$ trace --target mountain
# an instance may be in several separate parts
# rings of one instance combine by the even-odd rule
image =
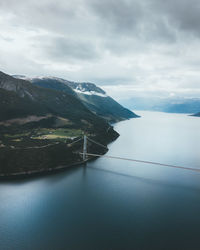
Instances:
[[[82,158],[79,153],[82,149],[83,145],[81,140],[83,133],[97,141],[105,145],[117,138],[119,135],[107,121],[96,115],[87,108],[80,100],[75,92],[68,86],[63,86],[64,90],[55,90],[52,85],[51,88],[44,88],[33,84],[29,81],[15,78],[0,71],[0,163],[0,176],[21,175],[28,175],[31,173],[37,173],[46,172],[61,168],[61,166],[76,164],[82,162]],[[92,145],[88,141],[88,148],[91,153],[103,154],[109,149],[103,148],[98,145]],[[78,143],[74,144],[72,143],[79,138]]]
[[[193,114],[193,116],[200,117],[200,112]]]
[[[138,117],[137,115],[128,109],[125,108],[109,96],[103,90],[92,83],[81,83],[69,82],[68,84],[77,94],[80,99],[85,105],[87,107],[93,112],[98,115],[108,120],[109,121],[114,122]]]
[[[75,127],[80,127],[87,130],[88,128],[98,130],[96,127],[99,127],[101,124],[102,130],[108,127],[108,124],[102,119],[95,115],[87,109],[73,93],[69,87],[65,86],[68,89],[69,93],[40,87],[34,85],[28,81],[20,79],[17,79],[2,72],[0,72],[0,121],[11,119],[24,117],[30,115],[43,116],[50,115],[59,120],[59,117],[66,118]]]
[[[179,97],[163,98],[150,98],[146,97],[142,98],[138,97],[136,97],[129,99],[120,101],[122,104],[127,106],[129,108],[137,110],[144,110],[157,111],[173,113],[197,113],[200,109],[200,98],[183,98]]]
[[[26,79],[30,81],[34,85],[42,87],[61,91],[75,96],[91,111],[95,114],[105,119],[110,122],[115,122],[138,117],[135,113],[125,108],[110,97],[105,93],[106,92],[92,83],[83,83],[85,82],[80,83],[74,82],[59,78],[53,77],[43,77],[27,78],[24,76],[14,76],[17,78]]]

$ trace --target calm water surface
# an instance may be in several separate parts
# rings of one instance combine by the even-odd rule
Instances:
[[[63,249],[109,250],[114,249],[130,250],[135,249],[177,249],[200,249],[200,173],[189,171],[103,158],[87,164],[86,168],[80,167],[57,174],[39,178],[35,178],[24,181],[0,182],[0,250],[11,249],[17,250],[32,249],[52,250]],[[191,117],[181,114],[172,114],[153,112],[138,112],[143,118],[118,123],[115,128],[121,135],[110,147],[108,155],[147,160],[198,168],[200,169],[200,118]]]

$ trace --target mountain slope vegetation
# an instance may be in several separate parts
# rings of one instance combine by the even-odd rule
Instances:
[[[35,85],[46,88],[51,89],[58,90],[75,96],[91,111],[95,114],[105,119],[110,122],[115,122],[138,117],[135,113],[125,108],[110,97],[106,95],[105,91],[98,87],[92,83],[87,83],[81,82],[83,83],[72,82],[64,79],[53,77],[45,77],[27,78],[24,76],[14,76],[16,77],[28,80]]]
[[[60,168],[60,166],[68,166],[82,161],[82,157],[78,152],[82,151],[82,141],[76,144],[71,144],[74,140],[81,139],[83,133],[105,145],[117,138],[119,135],[107,121],[96,115],[87,108],[79,99],[74,91],[69,87],[65,86],[69,93],[58,90],[36,86],[28,81],[14,78],[0,71],[0,163],[0,176],[27,175],[34,173],[48,172]],[[97,146],[93,145],[90,149],[92,153],[97,153],[101,154],[105,153],[107,149],[101,149]]]
[[[66,87],[70,93],[60,91],[36,86],[28,81],[20,79],[15,78],[0,72],[0,116],[1,121],[15,118],[24,117],[28,115],[34,115],[43,116],[49,114],[56,117],[62,117],[67,119],[76,127],[80,127],[86,130],[90,129],[99,130],[103,130],[108,127],[108,123],[101,118],[95,115],[82,104],[82,103],[76,96],[71,89],[67,85]]]

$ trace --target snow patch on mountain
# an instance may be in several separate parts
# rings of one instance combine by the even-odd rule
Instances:
[[[94,84],[90,83],[74,83],[76,82],[70,84],[70,85],[76,93],[87,95],[94,95],[102,97],[108,97],[105,92]]]
[[[49,76],[45,76],[29,77],[22,75],[13,75],[13,77],[20,79],[26,80],[32,82],[39,79],[42,80],[48,79],[52,80],[56,80],[67,85],[68,86],[70,86],[75,92],[79,94],[90,95],[94,95],[102,97],[108,97],[105,92],[94,84],[90,83],[82,83],[72,82],[61,78]]]
[[[75,92],[80,94],[89,95],[94,95],[102,97],[109,97],[105,94],[99,93],[100,92],[91,91],[87,91],[83,89],[81,90],[77,88],[73,90],[75,91]]]

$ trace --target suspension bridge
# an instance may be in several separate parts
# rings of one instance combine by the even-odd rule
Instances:
[[[192,171],[199,172],[200,172],[200,169],[196,168],[191,168],[183,166],[174,165],[163,163],[151,161],[143,160],[139,159],[127,158],[116,156],[112,156],[105,154],[104,155],[91,153],[88,152],[88,141],[106,149],[108,149],[106,146],[98,142],[97,142],[85,135],[81,138],[71,143],[70,145],[72,145],[82,140],[83,140],[83,151],[78,153],[82,156],[83,162],[87,162],[88,161],[88,157],[101,157],[113,159],[125,161],[135,162],[138,163],[155,165],[160,166],[166,167],[179,169]]]

